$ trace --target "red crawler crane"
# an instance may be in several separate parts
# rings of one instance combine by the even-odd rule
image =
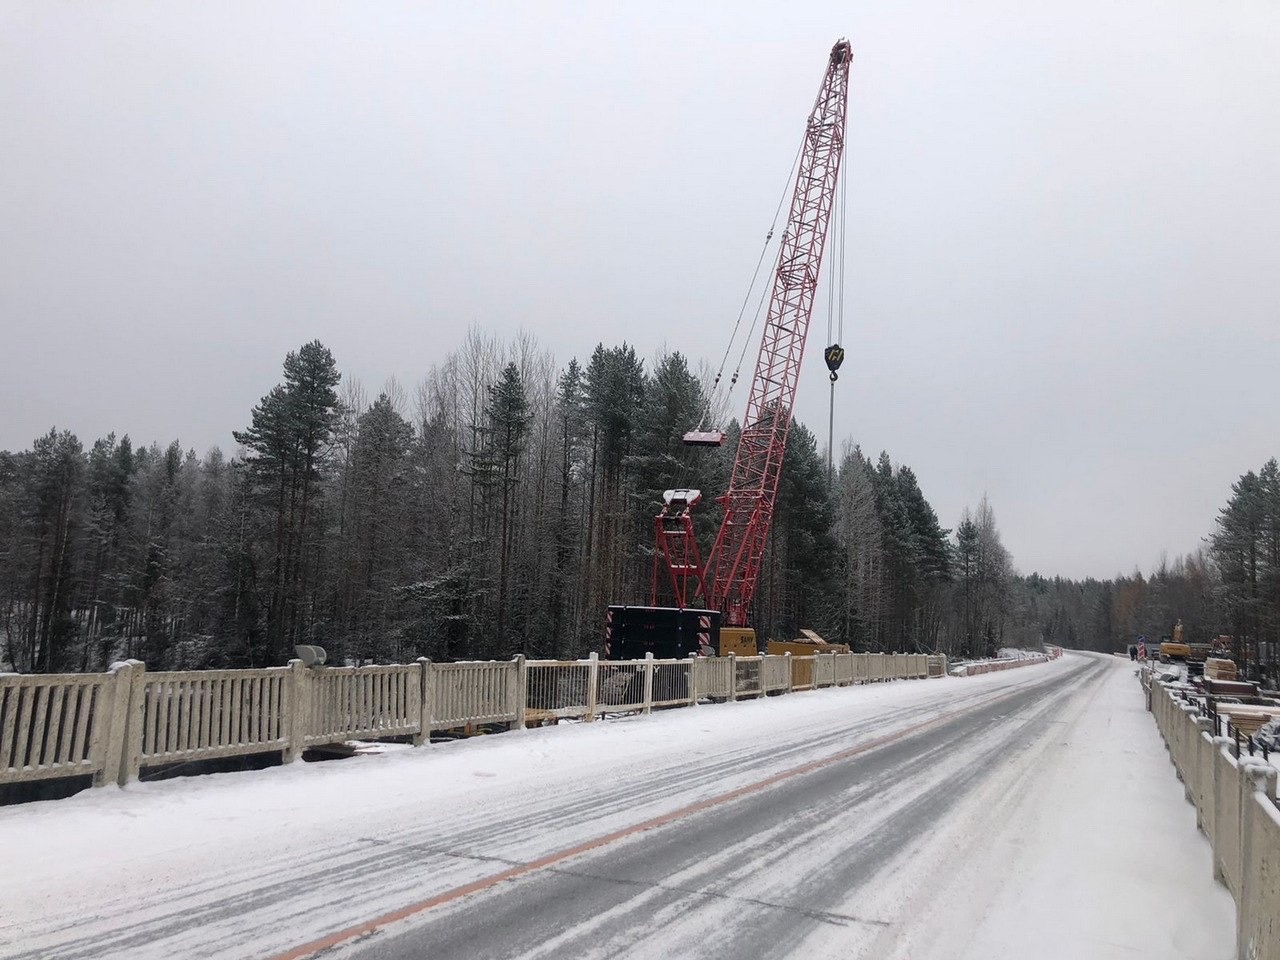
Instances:
[[[651,608],[611,608],[609,640],[619,619],[614,612],[626,609],[631,626],[640,624],[651,611],[647,631],[650,636],[666,632],[653,622],[680,622],[671,614],[684,611],[699,595],[708,610],[688,613],[721,613],[726,630],[722,634],[720,648],[755,652],[754,631],[748,628],[749,612],[773,515],[798,380],[843,153],[851,47],[845,39],[833,46],[821,86],[807,123],[789,213],[776,264],[764,330],[727,493],[717,498],[725,512],[714,546],[704,567],[695,541],[690,510],[702,498],[699,490],[668,490],[663,509],[655,519],[655,554]],[[657,608],[661,571],[664,567],[678,608]],[[724,439],[721,433],[696,431],[685,436],[686,443],[715,446]],[[677,645],[676,656],[692,648],[687,642]],[[700,635],[702,651],[706,652],[708,636]]]

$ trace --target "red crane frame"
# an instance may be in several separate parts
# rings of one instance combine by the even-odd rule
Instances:
[[[835,194],[844,143],[851,46],[842,39],[832,48],[822,84],[807,122],[789,214],[777,259],[764,331],[749,394],[728,491],[717,499],[725,513],[704,571],[697,561],[698,553],[687,508],[693,505],[679,500],[678,517],[668,504],[655,520],[656,543],[652,602],[657,606],[659,560],[665,561],[679,606],[685,606],[691,579],[710,607],[723,611],[728,626],[746,626],[772,519],[800,371]]]

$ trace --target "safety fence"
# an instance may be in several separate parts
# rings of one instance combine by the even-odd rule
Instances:
[[[1183,699],[1190,691],[1182,684],[1167,685],[1142,671],[1149,705],[1189,800],[1196,807],[1198,824],[1212,845],[1215,876],[1230,890],[1237,905],[1237,956],[1243,960],[1280,960],[1280,807],[1277,803],[1277,768],[1250,755],[1232,755],[1233,739],[1213,734],[1213,719],[1200,714],[1199,707]]]
[[[95,784],[136,780],[144,769],[254,754],[279,753],[287,763],[306,750],[351,740],[401,739],[422,745],[435,733],[523,726],[572,719],[591,721],[605,716],[744,699],[860,683],[945,676],[946,658],[919,654],[832,654],[617,661],[599,660],[594,654],[586,660],[436,663],[423,659],[410,664],[307,668],[298,660],[283,668],[148,672],[140,661],[117,663],[105,674],[0,675],[0,784],[74,776],[91,776]]]

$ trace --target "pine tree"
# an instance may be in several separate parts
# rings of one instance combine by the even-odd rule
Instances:
[[[131,481],[135,468],[132,444],[127,434],[118,441],[113,433],[94,443],[88,458],[87,491],[86,544],[91,555],[84,600],[87,610],[85,637],[85,661],[95,663],[110,662],[123,656],[118,618],[124,603],[122,588],[125,574],[122,565],[129,518]]]
[[[288,573],[288,544],[293,518],[290,508],[296,458],[296,441],[290,418],[288,391],[279,384],[252,410],[250,427],[246,431],[233,433],[236,441],[246,448],[244,476],[251,502],[256,502],[270,519],[272,545],[270,560],[272,573],[268,589],[266,642],[278,648],[283,644],[286,584]],[[258,566],[250,540],[240,537],[237,568],[241,571]],[[252,645],[248,636],[238,637],[248,657],[253,660]],[[237,576],[237,594],[254,589]],[[247,626],[238,614],[235,618],[240,628]]]
[[[340,378],[331,353],[316,340],[287,355],[284,366],[285,383],[272,390],[253,411],[251,425],[246,431],[234,433],[236,440],[246,448],[247,477],[253,497],[265,511],[273,531],[272,572],[267,609],[265,662],[278,662],[286,658],[292,645],[308,639],[313,606],[309,593],[315,585],[313,557],[321,532],[313,529],[331,442],[340,411],[336,389]]]
[[[396,617],[395,586],[405,578],[411,525],[408,506],[408,488],[413,429],[383,393],[359,418],[351,465],[352,513],[350,534],[353,544],[348,566],[343,572],[350,601],[344,616],[346,631],[338,637],[341,651],[360,660],[395,660],[402,651],[401,632],[393,625]]]
[[[635,479],[627,467],[640,426],[640,414],[643,408],[645,381],[643,365],[630,345],[612,348],[597,345],[584,377],[585,407],[593,428],[588,507],[589,532],[586,547],[587,615],[603,616],[604,607],[621,595],[632,593],[643,578],[643,571],[627,565],[640,534],[632,522],[634,515],[629,509],[629,490]]]
[[[1211,537],[1211,550],[1222,575],[1223,597],[1233,629],[1236,658],[1241,661],[1256,660],[1256,648],[1264,622],[1264,596],[1267,580],[1266,562],[1268,522],[1268,497],[1265,482],[1255,473],[1249,470],[1233,485],[1231,498],[1219,514],[1217,529]]]
[[[802,628],[815,628],[820,632],[829,632],[829,624],[835,623],[836,605],[831,602],[835,582],[830,558],[836,550],[832,532],[834,516],[824,457],[819,454],[816,438],[802,423],[792,423],[780,478],[774,518],[763,567],[763,598],[756,605],[763,628],[760,639],[794,639]]]
[[[298,512],[295,555],[293,559],[292,584],[288,594],[290,606],[288,628],[284,632],[287,646],[307,641],[312,605],[303,594],[313,587],[312,552],[320,533],[312,530],[315,501],[319,498],[333,432],[339,417],[339,405],[336,390],[340,377],[331,353],[318,341],[313,341],[286,357],[284,368],[285,382],[288,393],[290,418],[295,432],[294,486]]]
[[[520,458],[524,448],[525,432],[529,422],[528,404],[523,383],[514,362],[506,364],[498,382],[490,388],[490,399],[487,412],[492,440],[492,458],[496,468],[496,477],[500,486],[501,508],[499,524],[499,562],[497,628],[497,641],[500,646],[505,645],[508,620],[509,573],[512,548],[512,494],[519,477]]]
[[[860,650],[878,649],[881,639],[882,611],[883,531],[876,503],[876,488],[871,476],[873,468],[856,446],[842,457],[837,478],[837,507],[835,533],[838,542],[841,577],[835,638]]]
[[[34,562],[30,573],[29,616],[22,634],[25,638],[21,658],[15,658],[20,669],[50,672],[66,665],[67,648],[76,631],[72,610],[73,564],[82,519],[79,513],[81,485],[85,466],[82,447],[78,439],[68,431],[52,430],[33,444],[27,472],[28,491],[25,499],[31,511],[27,516],[27,537],[34,542]]]
[[[579,597],[579,579],[571,565],[582,542],[582,519],[585,514],[580,493],[586,466],[582,450],[585,426],[583,373],[576,359],[572,358],[557,384],[556,407],[559,430],[560,460],[558,479],[559,501],[554,529],[555,557],[552,585],[551,619],[552,655],[562,657],[579,655],[577,637],[569,637],[569,624],[576,622]],[[571,505],[576,493],[579,501],[576,512]]]
[[[993,656],[1003,639],[1004,618],[1006,614],[1012,570],[1010,557],[1000,537],[994,512],[985,494],[973,517],[977,532],[976,571],[976,625],[981,632],[984,654]]]
[[[22,512],[24,503],[22,477],[24,456],[0,450],[0,626],[3,630],[3,643],[0,647],[0,671],[8,672],[14,670],[20,658],[18,634],[25,591],[24,577],[19,573],[27,561],[22,542]]]
[[[913,563],[915,587],[914,596],[915,615],[912,619],[909,641],[915,649],[936,649],[941,626],[944,589],[951,576],[951,550],[948,538],[949,531],[941,528],[936,513],[925,498],[918,484],[914,471],[904,465],[898,468],[895,478],[911,532],[910,541],[914,549]]]
[[[978,636],[980,616],[978,601],[979,556],[980,552],[978,528],[967,507],[956,530],[955,567],[959,597],[960,639],[959,653],[966,656],[976,656],[978,652]]]
[[[881,520],[885,583],[884,625],[882,634],[885,647],[896,650],[909,649],[913,644],[910,635],[919,599],[919,571],[916,560],[920,552],[909,513],[888,454],[883,451],[871,475],[876,493],[877,511]]]

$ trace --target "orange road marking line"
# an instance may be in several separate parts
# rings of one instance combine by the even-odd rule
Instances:
[[[705,810],[764,790],[777,784],[838,763],[1014,695],[1020,690],[1012,690],[977,702],[963,709],[934,717],[829,756],[808,762],[734,789],[687,805],[678,809],[614,831],[463,885],[340,930],[273,956],[269,960],[300,960],[373,932],[382,927],[477,893],[486,891],[502,883],[595,850],[631,836],[663,826]]]

